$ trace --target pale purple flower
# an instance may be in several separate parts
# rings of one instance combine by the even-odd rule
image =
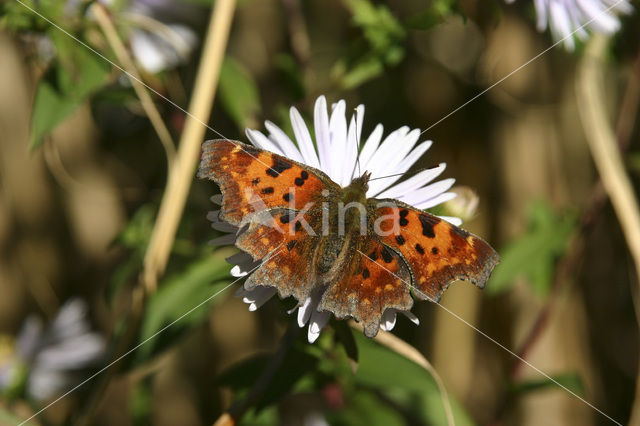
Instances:
[[[95,365],[105,357],[106,343],[102,335],[91,330],[87,315],[88,307],[84,301],[74,298],[63,305],[51,323],[47,327],[39,317],[29,316],[25,321],[16,339],[15,346],[9,355],[0,360],[0,390],[14,386],[16,380],[26,380],[25,387],[27,396],[38,401],[44,401],[71,388],[81,377],[82,370]]]
[[[436,167],[421,171],[403,181],[397,183],[431,146],[432,141],[419,141],[421,134],[419,129],[411,129],[405,126],[393,131],[383,139],[383,127],[380,123],[365,140],[362,136],[362,127],[365,108],[361,104],[347,124],[345,100],[333,104],[329,115],[325,97],[320,95],[315,104],[314,117],[315,139],[313,139],[305,122],[296,108],[290,108],[290,117],[296,144],[274,123],[267,121],[265,126],[269,132],[268,136],[257,130],[246,129],[247,137],[255,146],[279,154],[321,170],[340,186],[348,186],[353,179],[368,171],[373,179],[369,183],[368,197],[397,199],[421,209],[431,208],[454,198],[457,194],[449,191],[456,180],[450,178],[433,182],[446,168],[443,162]],[[300,328],[308,324],[308,342],[314,342],[330,318],[330,313],[317,311],[322,294],[318,292],[300,303],[291,313],[298,308],[297,318]],[[250,290],[240,289],[237,293],[253,312],[278,292],[274,288],[259,286]],[[239,229],[219,219],[219,209],[208,214],[213,228],[227,234],[212,241],[214,245],[233,244]],[[262,262],[253,260],[249,254],[242,252],[232,256],[226,260],[235,265],[230,272],[235,277],[245,276]],[[390,330],[395,326],[397,310],[387,308],[381,320],[380,329]],[[415,323],[419,323],[418,318],[409,311],[399,311]],[[463,223],[458,217],[440,217],[456,225]],[[222,197],[218,195],[211,198],[214,203],[220,204]],[[366,141],[359,151],[358,143],[362,140]]]
[[[588,30],[605,34],[614,34],[620,29],[621,25],[618,15],[631,13],[633,9],[628,0],[534,0],[537,17],[537,29],[542,32],[549,28],[554,41],[562,41],[567,50],[573,50],[575,46],[575,38],[585,41],[589,36]],[[515,0],[505,0],[510,4]]]

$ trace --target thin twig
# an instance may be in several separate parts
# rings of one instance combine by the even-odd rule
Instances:
[[[171,167],[166,187],[144,260],[144,267],[141,278],[148,292],[156,291],[158,277],[164,272],[194,174],[206,128],[201,122],[208,122],[215,96],[217,84],[235,8],[235,0],[218,0],[213,9],[189,108],[189,112],[181,138],[176,159]]]
[[[615,135],[607,118],[607,112],[604,107],[606,96],[604,89],[603,71],[602,60],[608,46],[608,40],[605,36],[594,35],[589,42],[584,56],[578,69],[576,84],[576,88],[579,110],[588,143],[597,169],[600,175],[604,187],[609,196],[619,221],[634,262],[639,286],[640,284],[640,212],[633,188],[629,178],[626,174],[623,159],[618,149]],[[640,425],[640,375],[636,380],[636,390],[629,424]]]
[[[111,48],[115,54],[121,66],[126,70],[129,79],[139,99],[144,110],[159,138],[166,152],[168,168],[170,168],[175,156],[175,146],[172,137],[161,116],[161,115],[147,90],[141,82],[141,78],[132,59],[118,34],[114,24],[106,8],[99,2],[94,2],[91,7],[91,11],[104,34]]]

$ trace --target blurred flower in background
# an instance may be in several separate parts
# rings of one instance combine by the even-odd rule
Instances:
[[[127,36],[132,53],[136,61],[146,72],[155,73],[171,69],[186,62],[197,45],[198,41],[197,29],[201,26],[204,21],[201,7],[190,3],[168,0],[131,0],[127,2],[112,0],[99,0],[102,4],[110,10],[117,25],[122,29]],[[81,6],[82,2],[78,0],[68,0],[65,8],[67,17],[72,17],[84,10]],[[51,53],[45,50],[46,57],[52,57]]]
[[[629,1],[625,0],[534,0],[537,17],[537,29],[542,32],[549,28],[554,40],[558,41],[562,40],[566,49],[572,51],[575,47],[575,37],[583,41],[590,37],[587,29],[604,34],[614,34],[620,29],[621,25],[618,15],[631,13],[633,9]],[[515,0],[507,0],[509,4]]]
[[[0,339],[0,388],[5,394],[16,397],[25,394],[32,399],[43,401],[51,398],[67,390],[82,379],[81,370],[94,366],[104,358],[106,343],[104,337],[91,330],[87,315],[88,305],[80,299],[72,299],[63,305],[50,325],[45,326],[40,318],[32,315],[27,318],[15,340],[7,336]]]
[[[167,0],[132,0],[129,5],[120,15],[125,22],[131,25],[131,31],[129,40],[132,52],[139,65],[147,72],[154,73],[173,68],[187,61],[198,43],[198,37],[195,30],[202,22],[203,15],[201,8],[189,3]],[[105,3],[112,3],[114,0],[105,0]]]

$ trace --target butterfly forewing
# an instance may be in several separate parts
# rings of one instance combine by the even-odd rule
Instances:
[[[421,211],[396,200],[384,200],[385,206],[375,210],[376,218],[383,218],[380,223],[380,238],[383,243],[402,254],[412,271],[414,292],[418,298],[438,301],[450,283],[456,280],[468,280],[482,289],[492,270],[499,261],[499,255],[482,239],[431,214]],[[396,207],[391,207],[386,204],[395,203]],[[369,200],[377,204],[381,200]]]
[[[323,189],[334,189],[338,187],[322,172],[279,155],[250,146],[237,141],[227,140],[211,140],[203,143],[201,161],[198,172],[198,177],[211,179],[220,185],[223,198],[221,218],[234,225],[239,226],[245,217],[256,212],[272,208],[290,208],[301,210],[319,197]]]

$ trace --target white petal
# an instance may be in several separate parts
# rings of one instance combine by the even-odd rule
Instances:
[[[347,171],[344,163],[345,159],[345,154],[347,146],[347,127],[345,114],[346,104],[345,100],[340,100],[334,107],[329,122],[330,146],[330,155],[329,176],[333,180],[341,185],[346,185],[345,183],[351,170]]]
[[[444,216],[437,216],[440,218],[454,225],[454,226],[458,226],[462,225],[463,222],[462,219],[456,217]]]
[[[418,173],[404,181],[376,195],[377,198],[398,198],[427,184],[438,176],[446,169],[446,163],[442,163],[436,167],[418,172]]]
[[[303,328],[309,320],[311,316],[312,309],[311,306],[312,298],[309,296],[299,308],[297,318],[299,327]]]
[[[378,124],[368,138],[363,147],[360,153],[359,157],[359,161],[362,173],[368,170],[368,164],[370,160],[378,148],[383,134],[384,129],[382,124]]]
[[[322,312],[314,311],[311,317],[308,332],[308,339],[309,343],[315,342],[319,336],[322,329],[328,322],[330,318],[330,312]]]
[[[548,3],[544,0],[534,0],[535,10],[536,8],[537,22],[536,26],[539,32],[543,31],[547,28],[548,20],[547,15],[548,17]]]
[[[417,208],[425,210],[433,207],[450,200],[456,198],[457,194],[452,192],[447,192],[430,199],[423,202],[414,204]]]
[[[450,179],[445,179],[416,190],[401,197],[400,200],[412,205],[423,203],[436,197],[451,188],[455,182],[455,179],[449,178]]]
[[[265,303],[278,292],[276,289],[272,287],[258,286],[248,291],[243,289],[236,294],[241,295],[243,302],[249,304],[249,311],[255,311]]]
[[[385,331],[391,331],[394,327],[396,323],[396,319],[397,317],[395,309],[392,308],[385,310],[380,323],[380,328]]]
[[[307,126],[299,112],[295,107],[290,107],[290,118],[293,130],[305,164],[316,168],[320,168],[320,164],[309,132]]]
[[[390,155],[397,149],[396,142],[407,134],[409,130],[408,126],[404,126],[390,133],[380,145],[365,168],[372,173],[372,177],[378,177],[385,176],[378,171],[383,169]]]
[[[299,150],[287,135],[280,128],[270,121],[266,120],[265,123],[265,127],[269,130],[270,134],[269,138],[281,148],[285,156],[289,158],[299,162],[303,162],[302,156]]]
[[[284,155],[284,153],[281,149],[262,133],[256,130],[246,128],[246,135],[253,145],[260,148],[277,154]]]
[[[412,312],[403,310],[399,312],[401,313],[405,316],[412,322],[416,325],[419,325],[420,321],[419,320]]]
[[[419,130],[415,129],[396,141],[394,148],[387,156],[386,160],[381,167],[376,168],[375,177],[390,176],[385,179],[378,179],[372,182],[369,189],[374,193],[380,192],[401,178],[401,173],[405,173],[409,166],[406,162],[402,167],[400,166],[413,148],[419,137]]]
[[[59,343],[44,348],[37,356],[34,363],[42,367],[53,369],[79,369],[96,363],[103,356],[106,345],[104,338],[100,335],[96,333],[87,333],[82,335],[70,337]]]
[[[319,158],[321,169],[331,177],[329,174],[329,170],[331,165],[331,144],[330,137],[329,120],[327,110],[326,100],[324,96],[320,96],[316,101],[314,111],[314,121],[317,149],[318,147]]]

